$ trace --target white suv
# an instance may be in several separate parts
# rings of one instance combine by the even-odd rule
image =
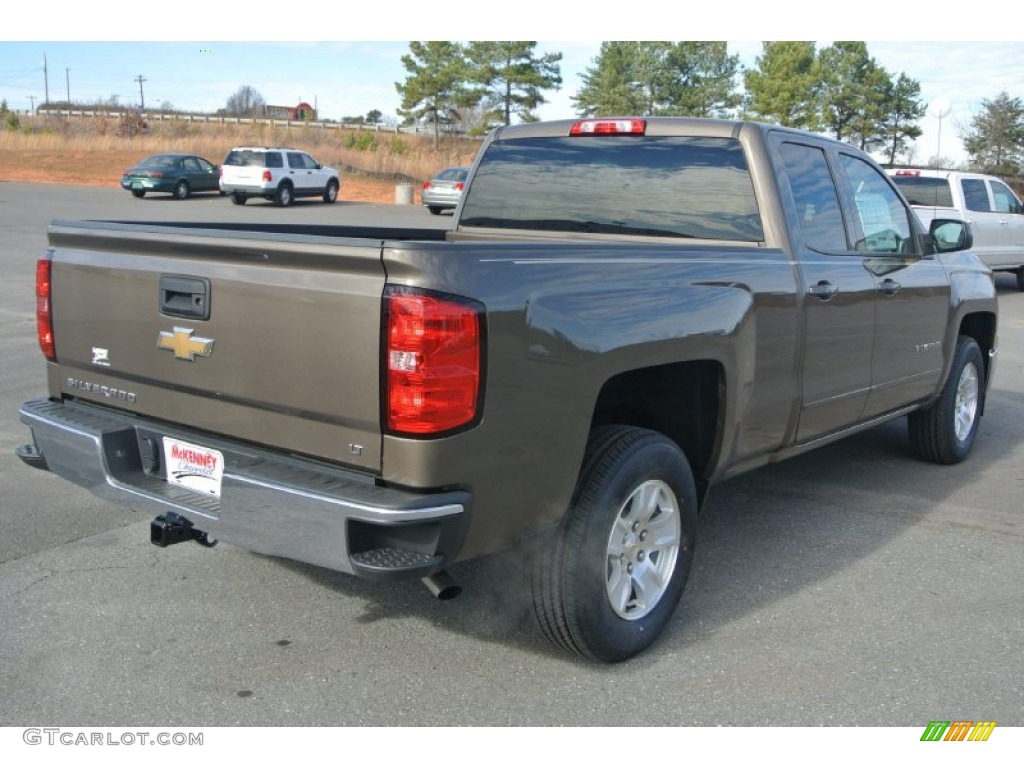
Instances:
[[[315,161],[308,153],[285,147],[237,147],[230,150],[221,167],[219,184],[221,192],[230,196],[235,204],[242,205],[251,197],[263,197],[281,207],[287,206],[297,197],[321,197],[325,203],[335,203],[340,189],[340,178],[336,169],[323,166]]]
[[[1008,185],[996,177],[977,173],[907,168],[894,168],[887,171],[914,208],[926,230],[932,218],[950,218],[970,222],[973,233],[973,250],[992,270],[1014,272],[1016,276],[1018,288],[1024,292],[1024,207]]]

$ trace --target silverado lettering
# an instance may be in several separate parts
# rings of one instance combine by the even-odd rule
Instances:
[[[716,482],[904,416],[913,452],[940,465],[963,461],[974,446],[997,359],[997,304],[992,272],[973,254],[970,224],[936,217],[926,231],[891,178],[867,155],[851,146],[808,133],[753,122],[641,117],[555,121],[498,128],[482,143],[448,230],[399,228],[53,221],[47,251],[37,264],[38,333],[50,390],[20,410],[33,440],[17,450],[24,461],[152,516],[154,544],[222,540],[377,581],[420,578],[441,598],[458,591],[445,567],[452,563],[521,546],[528,554],[528,581],[539,627],[556,645],[593,659],[616,662],[639,653],[660,635],[679,601],[697,549],[698,511]],[[151,343],[182,310],[158,296],[193,290],[210,315],[186,314],[193,343],[216,338],[218,355],[184,366]],[[213,484],[187,497],[169,476],[159,445],[186,439],[222,458]],[[103,388],[81,380],[90,363],[73,355],[97,338],[110,350]],[[185,449],[177,455],[203,468],[212,457]]]
[[[137,399],[136,394],[128,391],[109,387],[85,381],[72,377],[68,377],[67,382],[68,388],[101,395],[106,398],[121,400],[131,403],[135,403]]]

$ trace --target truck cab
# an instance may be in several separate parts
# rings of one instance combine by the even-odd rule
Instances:
[[[968,222],[973,229],[974,251],[993,271],[1007,271],[1016,274],[1018,288],[1024,291],[1024,206],[1011,188],[1003,181],[993,176],[977,173],[929,169],[898,168],[887,170],[926,226],[935,218],[953,218]]]

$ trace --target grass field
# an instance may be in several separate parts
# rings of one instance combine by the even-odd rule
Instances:
[[[131,137],[120,136],[118,119],[90,118],[22,118],[16,131],[5,125],[0,130],[0,180],[96,186],[117,186],[123,170],[149,154],[174,151],[194,153],[218,164],[232,146],[291,146],[307,151],[320,162],[342,170],[342,199],[372,202],[393,202],[396,182],[420,183],[445,166],[471,163],[479,143],[468,139],[442,138],[436,148],[432,137],[361,130],[259,125],[232,125],[150,121],[148,132]]]

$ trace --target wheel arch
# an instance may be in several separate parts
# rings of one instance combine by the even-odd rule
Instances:
[[[995,314],[991,312],[976,312],[963,316],[958,331],[958,335],[973,338],[981,349],[984,367],[986,390],[991,381],[994,370],[994,356],[996,348],[997,323]],[[984,403],[987,398],[982,398],[982,412],[984,412]]]
[[[606,381],[599,392],[592,419],[591,429],[614,424],[640,427],[664,434],[681,448],[689,462],[697,485],[700,501],[704,496],[720,445],[723,410],[725,399],[725,370],[717,360],[697,360],[660,365],[619,373]]]

